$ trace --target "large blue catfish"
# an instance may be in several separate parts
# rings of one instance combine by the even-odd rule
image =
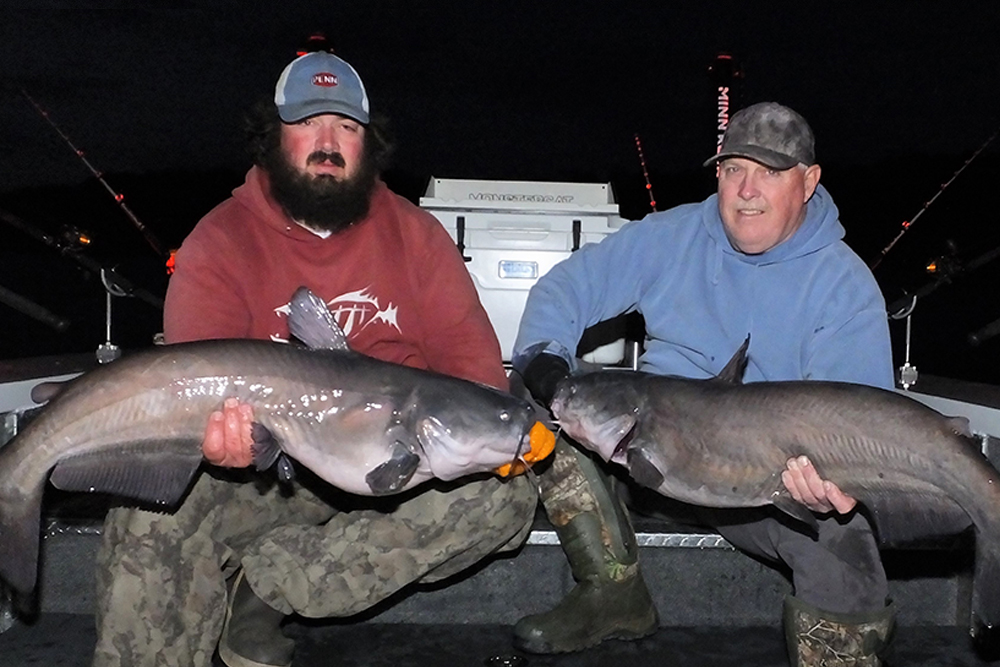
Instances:
[[[42,494],[48,478],[57,488],[73,491],[101,491],[168,506],[182,497],[202,461],[201,442],[210,415],[230,396],[254,407],[254,458],[258,469],[278,463],[279,474],[287,478],[293,469],[286,454],[338,488],[357,494],[382,495],[400,492],[432,478],[448,480],[501,468],[501,474],[524,469],[515,463],[542,457],[551,450],[551,434],[538,425],[531,404],[492,387],[381,361],[347,350],[343,335],[321,301],[303,287],[292,300],[289,324],[293,334],[311,347],[252,340],[215,340],[164,346],[125,357],[73,380],[10,442],[0,449],[0,577],[20,592],[31,592],[36,580]],[[531,451],[532,440],[547,451]]]
[[[788,458],[807,454],[819,473],[867,506],[883,545],[960,532],[974,523],[976,535],[972,633],[987,644],[996,641],[992,630],[1000,620],[1000,475],[983,455],[964,418],[948,418],[921,403],[893,391],[848,383],[808,381],[741,383],[748,340],[716,379],[696,380],[634,372],[604,370],[568,378],[558,388],[551,407],[560,427],[571,437],[606,460],[625,466],[635,481],[668,497],[702,506],[728,508],[772,505],[815,527],[814,514],[790,497],[779,477]]]

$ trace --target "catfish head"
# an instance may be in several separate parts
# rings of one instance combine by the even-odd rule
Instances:
[[[439,385],[431,384],[416,389],[411,415],[411,427],[422,452],[424,462],[431,470],[434,476],[444,480],[451,480],[468,474],[501,467],[521,458],[531,450],[531,431],[537,420],[535,411],[529,402],[507,393],[480,385],[480,391],[464,392],[451,383],[444,382]]]
[[[642,410],[642,402],[635,388],[637,376],[646,374],[634,372],[601,371],[565,378],[558,387],[551,404],[551,409],[561,429],[576,441],[595,452],[605,460],[626,465],[626,448],[634,432]]]
[[[392,389],[385,392],[396,397],[387,408],[393,415],[385,417],[385,429],[377,440],[368,443],[378,464],[364,475],[368,490],[377,495],[396,493],[431,476],[446,480],[492,470],[502,476],[521,472],[532,463],[550,454],[554,446],[554,436],[537,421],[533,408],[527,401],[490,387],[430,372],[418,373],[389,364],[382,372],[387,376],[382,378]],[[289,332],[309,348],[348,358],[356,355],[347,344],[346,337],[323,300],[306,287],[298,288],[289,303]],[[379,411],[367,405],[364,411],[371,416]],[[410,391],[398,391],[402,385]]]

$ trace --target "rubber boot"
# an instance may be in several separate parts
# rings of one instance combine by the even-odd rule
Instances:
[[[255,594],[244,577],[244,572],[241,568],[236,576],[229,599],[224,626],[219,645],[219,656],[228,667],[291,667],[295,642],[282,633],[280,627],[285,615],[267,604]]]
[[[862,614],[842,614],[823,611],[792,596],[787,596],[784,605],[784,626],[790,661],[793,667],[879,667],[884,665],[884,656],[893,638],[895,627],[896,607],[892,602],[879,612]]]
[[[608,639],[637,639],[653,633],[658,628],[658,614],[639,569],[635,536],[627,511],[616,494],[610,480],[600,472],[596,464],[564,440],[559,439],[553,468],[539,477],[543,504],[555,528],[577,584],[555,608],[545,613],[525,617],[515,624],[513,642],[516,647],[530,653],[549,654],[579,651]]]

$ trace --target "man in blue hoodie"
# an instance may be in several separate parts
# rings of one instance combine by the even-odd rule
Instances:
[[[646,335],[640,370],[694,378],[710,378],[719,372],[749,333],[753,344],[743,381],[836,380],[892,388],[893,370],[884,299],[870,271],[842,240],[845,233],[830,195],[820,184],[812,131],[798,112],[774,103],[760,103],[733,116],[719,153],[705,162],[718,168],[718,192],[701,203],[680,206],[627,224],[600,243],[585,246],[541,278],[529,294],[514,350],[514,366],[535,398],[548,406],[558,381],[576,368],[575,351],[584,328],[626,312],[637,311],[645,317]],[[790,460],[782,478],[794,498],[819,514],[819,538],[801,533],[773,508],[735,511],[701,510],[698,514],[738,548],[792,568],[794,592],[785,602],[785,624],[791,660],[796,665],[874,665],[891,635],[895,609],[887,603],[887,582],[871,527],[864,516],[853,511],[854,500],[820,477],[805,458]],[[607,475],[589,458],[562,439],[551,469],[540,477],[543,502],[579,583],[553,611],[521,619],[515,627],[515,645],[530,652],[553,653],[578,650],[610,638],[637,638],[655,631],[659,620],[638,567],[633,528]],[[820,623],[830,632],[804,632]]]

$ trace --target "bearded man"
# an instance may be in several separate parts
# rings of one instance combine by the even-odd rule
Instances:
[[[441,580],[496,552],[518,547],[529,532],[538,496],[526,478],[428,484],[383,503],[345,496],[301,472],[291,493],[249,469],[252,409],[231,401],[209,419],[203,448],[207,460],[216,465],[203,471],[180,506],[168,514],[118,507],[109,512],[98,558],[97,641],[95,665],[211,665],[215,649],[229,667],[289,666],[295,644],[280,628],[289,613],[314,618],[355,615],[414,582]],[[164,334],[168,343],[217,338],[288,340],[287,303],[297,287],[306,286],[326,301],[354,350],[387,361],[439,372],[507,389],[498,341],[457,248],[436,218],[391,192],[378,176],[391,149],[381,122],[370,115],[368,95],[355,69],[331,53],[314,52],[290,62],[276,84],[274,102],[256,108],[248,125],[254,164],[242,185],[198,223],[178,252],[165,303]]]

